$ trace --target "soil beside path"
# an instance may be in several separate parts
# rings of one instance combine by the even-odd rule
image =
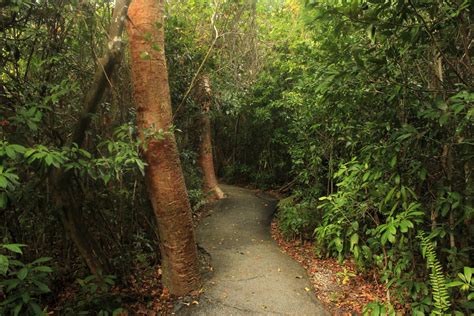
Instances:
[[[232,186],[223,185],[222,188],[229,197],[216,203],[212,214],[201,221],[197,230],[198,244],[210,254],[213,271],[204,282],[204,292],[198,305],[182,308],[177,314],[182,315],[256,315],[260,314],[275,315],[329,315],[320,302],[316,299],[305,270],[295,261],[282,252],[270,235],[270,225],[277,200],[267,195],[256,195],[254,191]]]

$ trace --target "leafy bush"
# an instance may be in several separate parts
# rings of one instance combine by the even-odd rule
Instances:
[[[121,298],[119,295],[111,293],[111,288],[114,286],[116,277],[112,275],[100,275],[90,275],[83,279],[78,279],[77,282],[80,287],[79,293],[78,293],[73,302],[71,302],[65,307],[63,312],[69,315],[89,315],[93,313],[100,316],[119,315],[125,310],[120,307],[121,303]]]
[[[295,196],[290,196],[280,201],[278,205],[278,211],[277,215],[279,228],[280,228],[285,238],[290,239],[297,237],[302,238],[309,238],[312,233],[312,228],[315,224],[317,219],[313,208],[311,208],[311,203],[307,202],[296,203],[297,197]]]
[[[459,307],[463,308],[467,311],[474,311],[474,280],[473,276],[474,268],[470,267],[463,267],[463,273],[458,273],[457,278],[453,281],[448,283],[446,287],[455,288],[459,288],[462,296],[459,302]]]
[[[0,254],[0,296],[4,298],[0,304],[0,314],[5,315],[10,314],[15,315],[46,315],[46,309],[41,308],[41,295],[51,292],[48,286],[49,274],[54,271],[48,266],[43,264],[52,259],[44,257],[37,259],[30,263],[24,263],[14,258],[22,253],[22,248],[26,245],[18,244],[2,244],[0,247],[9,254]]]

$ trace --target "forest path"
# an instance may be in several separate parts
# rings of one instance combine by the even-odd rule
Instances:
[[[205,280],[204,289],[199,305],[182,308],[177,314],[184,315],[323,315],[329,315],[315,297],[305,271],[298,263],[282,252],[270,234],[270,225],[277,201],[269,195],[257,194],[253,191],[233,186],[221,185],[228,197],[218,202],[214,206],[212,214],[201,221],[197,230],[198,243],[210,254],[213,270],[212,275]]]

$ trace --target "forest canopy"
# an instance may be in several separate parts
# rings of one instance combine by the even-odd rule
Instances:
[[[427,0],[167,0],[1,0],[0,11],[0,315],[42,315],[51,310],[64,314],[121,312],[134,300],[113,292],[113,287],[130,288],[130,278],[149,280],[151,271],[163,271],[163,283],[177,296],[199,288],[198,263],[192,220],[208,202],[225,197],[217,181],[279,192],[282,196],[275,219],[285,238],[313,241],[317,257],[353,261],[358,271],[384,285],[386,300],[369,303],[365,311],[374,315],[402,313],[418,315],[471,314],[474,310],[474,242],[474,132],[473,3],[468,0],[437,1]],[[185,268],[175,264],[187,259]],[[145,294],[135,300],[150,300]]]

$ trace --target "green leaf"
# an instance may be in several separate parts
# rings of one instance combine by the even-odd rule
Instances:
[[[408,220],[405,219],[401,221],[399,227],[400,225],[400,230],[403,234],[404,233],[408,232],[408,228],[413,228],[414,226],[412,222]]]
[[[351,237],[350,241],[351,247],[352,249],[353,247],[353,246],[357,245],[359,240],[359,235],[356,233],[354,233]]]
[[[465,107],[465,105],[461,103],[457,103],[459,104],[454,104],[452,107],[455,114],[457,114],[461,112]]]
[[[25,279],[28,274],[28,268],[25,267],[21,269],[17,274],[18,279],[23,280]]]
[[[364,172],[363,179],[362,178],[363,182],[367,181],[368,177],[369,179],[370,173],[371,172],[366,172],[365,174]]]
[[[47,293],[51,292],[50,288],[44,283],[37,280],[33,280],[33,282],[41,292],[46,293]]]
[[[33,311],[35,315],[39,316],[40,315],[45,315],[45,314],[42,310],[40,306],[36,303],[32,301],[29,304],[29,305]]]
[[[9,183],[5,176],[4,177],[1,173],[0,175],[0,188],[5,189],[7,188]]]
[[[42,272],[48,273],[52,273],[53,272],[52,268],[51,268],[47,266],[36,266],[38,267],[33,267],[32,270]]]
[[[464,267],[464,274],[466,278],[467,283],[470,283],[471,281],[472,275],[472,271],[473,269],[469,267],[465,266],[467,267]]]
[[[23,306],[23,303],[18,303],[20,304],[17,304],[13,310],[13,314],[14,316],[18,316]]]
[[[5,148],[5,151],[8,157],[12,159],[15,159],[16,157],[16,152],[9,146]]]
[[[51,165],[53,161],[53,159],[51,155],[47,155],[45,158],[45,161],[48,166],[52,166]]]
[[[449,287],[455,287],[463,285],[464,283],[460,281],[452,281],[454,282],[450,282],[446,284],[448,288]]]
[[[31,297],[29,293],[25,292],[26,293],[22,293],[21,296],[22,299],[25,304],[26,304],[30,301]]]
[[[39,258],[32,262],[33,265],[41,263],[47,262],[53,259],[50,257],[42,257],[40,258]]]
[[[397,156],[393,156],[390,162],[390,166],[393,168],[394,168],[397,162]]]
[[[400,175],[397,174],[395,177],[395,182],[398,186],[400,183]]]
[[[9,261],[8,257],[5,256],[0,254],[0,274],[5,276],[8,270],[9,265]]]
[[[6,292],[10,292],[11,290],[16,288],[20,283],[20,280],[16,279],[12,279],[4,281],[2,285],[6,285]]]
[[[22,253],[21,247],[25,247],[27,245],[23,244],[6,244],[2,245],[2,247],[19,254],[23,254]]]

